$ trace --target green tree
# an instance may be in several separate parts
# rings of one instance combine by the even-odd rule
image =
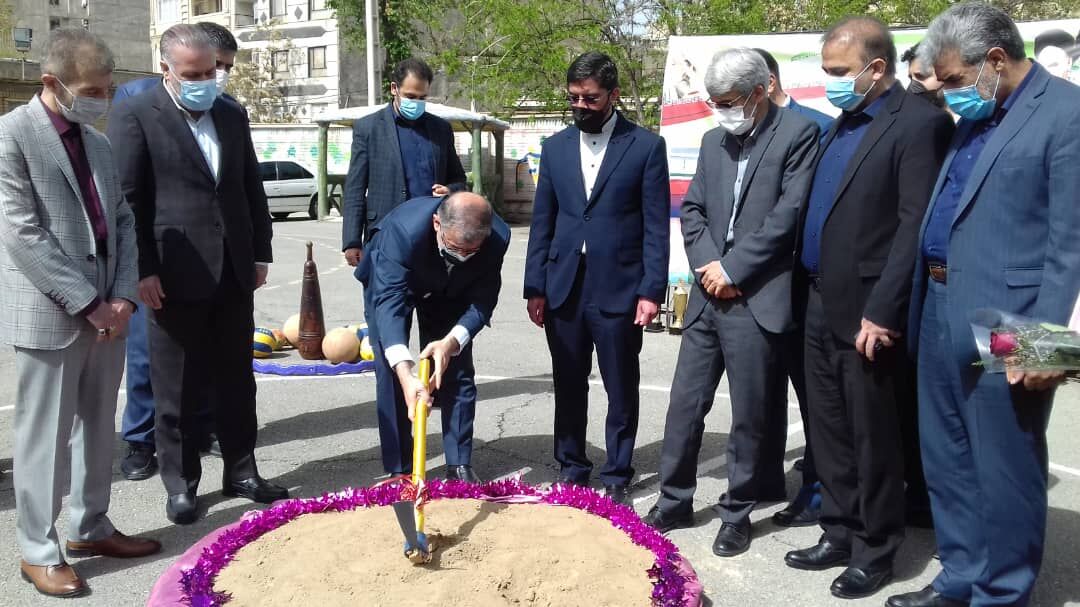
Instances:
[[[12,39],[13,32],[12,31],[15,24],[13,9],[9,0],[0,0],[0,36],[3,36],[0,46],[0,57],[5,58],[15,58],[20,55],[15,51]]]
[[[277,19],[258,24],[252,39],[258,41],[266,41],[265,47],[255,50],[244,50],[240,52],[230,75],[227,91],[232,95],[247,109],[251,123],[292,123],[297,121],[295,109],[288,105],[275,66],[275,53],[285,53],[284,57],[289,57],[293,49],[292,43],[279,29]]]

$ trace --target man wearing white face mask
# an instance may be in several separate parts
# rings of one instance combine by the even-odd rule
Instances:
[[[250,334],[253,330],[253,291],[265,283],[272,256],[270,219],[247,119],[237,104],[218,98],[213,43],[204,29],[181,23],[163,32],[161,43],[163,79],[160,88],[118,103],[109,122],[108,132],[119,167],[125,196],[134,209],[139,247],[140,299],[149,309],[150,371],[156,411],[154,437],[167,494],[166,515],[177,524],[193,523],[198,514],[197,491],[201,478],[198,411],[203,407],[207,392],[224,462],[223,494],[265,503],[286,497],[288,491],[259,477],[253,453],[256,441],[255,385],[250,362]]]
[[[768,96],[770,74],[765,60],[753,49],[739,48],[719,52],[713,59],[704,82],[720,127],[704,134],[696,172],[683,204],[681,221],[687,255],[697,276],[691,293],[667,417],[660,466],[661,496],[644,521],[663,531],[691,525],[697,466],[706,418],[722,375],[727,371],[731,394],[732,424],[727,446],[728,488],[718,505],[722,526],[712,547],[718,556],[735,556],[750,547],[750,513],[758,502],[785,499],[784,457],[787,427],[787,375],[784,363],[785,334],[794,328],[791,292],[793,250],[798,212],[809,190],[817,149],[818,127],[802,115],[781,110]]]
[[[133,214],[124,200],[107,139],[89,125],[105,115],[113,68],[113,55],[100,39],[81,28],[52,30],[42,59],[42,93],[0,119],[0,336],[14,348],[18,384],[14,424],[14,476],[16,507],[16,537],[22,556],[21,575],[45,595],[70,597],[87,593],[87,585],[65,561],[54,526],[66,486],[64,469],[70,469],[70,524],[66,546],[68,556],[139,557],[159,551],[157,541],[126,537],[108,520],[115,407],[124,358],[124,334],[137,297],[136,249]]]
[[[842,112],[822,144],[810,194],[799,220],[796,300],[805,317],[805,356],[809,433],[822,490],[821,525],[825,533],[815,546],[787,553],[785,560],[793,568],[817,570],[848,566],[832,585],[831,594],[841,598],[868,597],[891,579],[893,558],[903,538],[905,522],[905,483],[897,385],[910,381],[904,339],[919,223],[954,127],[951,119],[932,104],[904,91],[894,78],[898,53],[885,25],[869,17],[848,17],[830,28],[823,38],[822,67],[829,78],[825,94]]]

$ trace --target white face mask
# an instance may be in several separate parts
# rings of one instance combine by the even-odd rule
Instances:
[[[216,79],[217,95],[220,96],[225,93],[229,78],[229,72],[219,68],[216,72]]]
[[[717,108],[715,112],[719,125],[733,135],[740,136],[750,131],[754,123],[753,119],[756,112],[756,104],[749,117],[744,116],[745,108],[745,104],[741,106],[728,108]],[[746,103],[750,103],[750,98],[748,98]]]
[[[109,104],[108,99],[103,99],[74,95],[60,79],[56,77],[56,80],[72,99],[70,107],[66,106],[57,98],[57,104],[63,117],[71,122],[81,124],[92,124],[105,115],[108,110]]]

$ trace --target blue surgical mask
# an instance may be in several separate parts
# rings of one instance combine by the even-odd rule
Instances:
[[[985,58],[975,83],[965,87],[944,91],[944,98],[950,109],[962,118],[968,120],[977,121],[989,118],[994,112],[997,103],[996,96],[1000,81],[1000,72],[990,99],[983,98],[977,87],[986,64]]]
[[[425,113],[426,105],[426,100],[411,99],[402,97],[399,102],[399,111],[401,116],[407,120],[413,121],[418,119]]]
[[[170,65],[170,70],[173,71],[173,77],[179,84],[178,98],[181,105],[191,111],[201,112],[210,110],[218,96],[218,85],[216,79],[195,81],[181,80]]]
[[[859,94],[855,90],[856,80],[870,67],[869,62],[855,77],[829,77],[825,86],[826,97],[835,106],[845,111],[849,111],[858,106],[869,92],[876,85],[876,81],[865,91]]]

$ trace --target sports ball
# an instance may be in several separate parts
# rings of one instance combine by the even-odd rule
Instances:
[[[283,327],[282,331],[288,343],[295,347],[299,344],[299,334],[300,314],[294,314],[287,319]]]
[[[264,358],[269,357],[272,352],[276,349],[277,343],[271,331],[264,328],[256,328],[253,335],[253,356],[256,358]]]
[[[280,350],[286,347],[291,345],[287,339],[282,331],[278,329],[271,329],[272,332],[277,342],[277,346],[276,350]]]
[[[370,337],[364,336],[361,341],[360,346],[360,358],[365,361],[372,361],[375,357],[370,341]]]
[[[357,336],[358,340],[362,340],[369,335],[368,327],[366,323],[360,323],[358,324],[349,325],[347,329],[353,330]]]
[[[327,359],[334,364],[357,361],[360,357],[360,340],[356,338],[356,333],[343,327],[330,330],[323,339],[322,345],[323,353]]]

